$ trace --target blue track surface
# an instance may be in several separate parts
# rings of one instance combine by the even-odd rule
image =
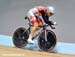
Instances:
[[[73,43],[68,43],[58,42],[56,46],[53,51],[59,53],[71,54],[75,54],[75,44],[74,43],[72,44]],[[6,46],[10,46],[13,47],[14,45],[12,41],[12,37],[10,36],[0,35],[0,45]],[[34,42],[35,40],[35,44],[32,45],[28,44],[25,48],[33,50],[39,50],[39,48],[37,44],[37,40],[35,38]]]

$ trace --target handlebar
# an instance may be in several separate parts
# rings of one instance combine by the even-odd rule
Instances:
[[[47,24],[43,24],[45,25],[40,25],[37,27],[46,27],[50,25]]]

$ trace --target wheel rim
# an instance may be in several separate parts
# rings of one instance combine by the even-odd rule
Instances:
[[[41,50],[42,49],[44,51],[49,51],[53,49],[56,44],[56,36],[54,32],[49,30],[50,31],[47,31],[46,35],[47,33],[47,40],[46,42],[43,34],[45,33],[42,32],[38,39],[38,43]]]

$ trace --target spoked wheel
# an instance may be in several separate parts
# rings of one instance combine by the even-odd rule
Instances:
[[[40,35],[38,39],[38,44],[40,49],[47,52],[52,50],[55,46],[57,41],[56,38],[56,36],[54,32],[50,30],[48,30],[46,31],[47,37],[47,42],[45,39],[45,31],[43,31]]]
[[[25,46],[26,44],[27,46],[27,40],[29,36],[28,33],[25,28],[21,27],[17,29],[16,30],[13,35],[13,42],[15,46],[20,48]]]

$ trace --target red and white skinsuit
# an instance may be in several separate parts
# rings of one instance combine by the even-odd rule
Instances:
[[[45,13],[47,10],[47,8],[42,6],[36,6],[36,7],[29,10],[28,15],[29,18],[32,24],[35,24],[33,23],[38,22],[38,24],[43,21],[40,19],[42,18],[38,19],[35,17],[37,16],[41,16],[41,14],[42,13],[38,12],[43,10]]]

